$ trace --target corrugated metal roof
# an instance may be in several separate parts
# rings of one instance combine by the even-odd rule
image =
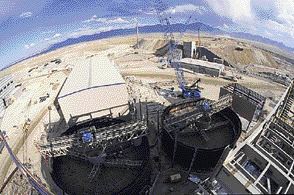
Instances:
[[[183,63],[196,65],[200,66],[204,66],[210,68],[223,70],[224,69],[224,65],[222,64],[215,63],[201,60],[189,58],[184,58],[180,61]]]
[[[81,60],[77,61],[75,66],[65,83],[58,97],[61,98],[83,90],[105,86],[124,84],[125,82],[124,80],[113,64],[106,56],[99,57],[95,56],[94,57]]]
[[[78,61],[77,62],[65,83],[58,96],[58,101],[64,117],[67,122],[69,122],[71,118],[83,115],[90,116],[91,119],[110,114],[114,117],[125,114],[127,114],[129,97],[124,79],[123,78],[110,60],[105,56],[100,57],[94,57]]]

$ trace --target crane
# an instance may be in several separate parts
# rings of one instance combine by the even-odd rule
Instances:
[[[200,99],[201,97],[201,92],[198,87],[194,87],[196,85],[188,86],[186,81],[184,77],[184,74],[182,66],[180,61],[181,59],[176,56],[175,57],[175,52],[180,42],[176,41],[171,28],[171,24],[169,18],[171,18],[166,15],[166,6],[161,0],[157,0],[155,1],[156,5],[156,10],[160,23],[164,28],[164,36],[166,40],[168,43],[168,55],[167,60],[170,65],[174,68],[181,93],[184,98],[191,98]],[[187,26],[190,22],[191,18],[191,15],[186,22],[183,29],[180,33],[179,40],[181,40],[183,36],[185,31],[187,30]]]
[[[26,176],[29,182],[39,193],[39,194],[44,195],[49,195],[51,194],[42,183],[35,178],[30,172],[19,160],[13,153],[13,152],[6,140],[5,136],[1,130],[0,131],[0,139],[4,144],[10,156],[10,157],[15,164],[24,176]]]

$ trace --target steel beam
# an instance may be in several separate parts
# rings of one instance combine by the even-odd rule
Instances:
[[[176,116],[168,119],[169,120],[164,121],[166,126],[170,127],[168,128],[178,131],[180,131],[187,126],[193,123],[199,119],[206,114],[209,116],[211,116],[216,113],[219,112],[224,109],[231,106],[232,104],[232,96],[230,95],[225,95],[227,96],[223,96],[219,101],[211,103],[210,106],[211,110],[207,111],[205,111],[203,110],[203,106],[202,104],[198,104],[196,110],[194,109],[195,110],[191,112],[187,112],[180,116]],[[170,128],[171,126],[177,126],[176,128]],[[203,104],[205,102],[204,100]]]
[[[51,194],[42,183],[35,178],[30,172],[19,160],[13,153],[12,149],[11,149],[6,140],[5,137],[1,131],[0,132],[0,137],[4,143],[12,160],[16,165],[21,172],[28,180],[31,185],[42,195],[47,195]]]
[[[194,163],[197,155],[197,150],[198,152],[197,148],[194,148],[194,150],[193,157],[192,157],[190,165],[188,171],[188,175],[189,175],[192,169]]]
[[[90,148],[100,148],[106,145],[111,146],[115,144],[124,142],[132,140],[144,136],[147,132],[146,133],[147,127],[146,122],[140,121],[141,122],[136,122],[132,121],[134,122],[119,124],[99,129],[93,128],[89,130],[94,136],[93,141],[87,144],[82,142],[81,137],[79,133],[69,136],[65,136],[50,140],[48,144],[39,144],[40,150],[41,155],[49,157],[53,157],[62,156],[69,154],[73,151],[79,148],[84,148],[82,147],[87,146]]]

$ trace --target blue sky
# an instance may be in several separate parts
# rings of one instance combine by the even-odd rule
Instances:
[[[87,0],[83,1],[79,0],[0,0],[0,55],[1,61],[0,68],[9,64],[21,58],[34,54],[50,45],[68,39],[66,38],[76,37],[87,34],[92,34],[117,28],[133,28],[138,20],[140,25],[145,25],[158,23],[157,15],[154,10],[155,5],[154,0],[135,1],[129,0]],[[283,42],[286,46],[294,47],[294,0],[175,0],[164,1],[164,6],[160,8],[171,16],[171,20],[173,23],[186,21],[185,19],[192,15],[192,22],[198,21],[203,22],[228,31],[241,31],[259,35],[278,41]]]

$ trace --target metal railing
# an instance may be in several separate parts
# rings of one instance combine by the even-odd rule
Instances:
[[[203,116],[206,115],[210,116],[228,107],[231,107],[232,103],[232,96],[229,94],[220,98],[219,101],[213,102],[209,104],[210,106],[210,110],[206,111],[203,110],[203,104],[207,101],[199,101],[199,104],[195,106],[195,107],[192,112],[188,112],[183,114],[183,115],[171,117],[164,121],[164,123],[167,127],[173,131],[179,131],[181,130],[188,125],[191,124],[199,119]]]
[[[51,194],[41,182],[36,179],[24,165],[20,162],[18,158],[14,155],[12,150],[7,142],[5,137],[1,131],[0,132],[0,137],[4,143],[6,148],[7,149],[10,156],[10,157],[15,164],[21,172],[28,180],[31,185],[42,195],[47,195]]]
[[[39,144],[39,148],[41,155],[48,157],[52,157],[63,156],[71,153],[71,150],[73,150],[84,147],[86,144],[90,148],[97,148],[105,146],[105,145],[110,146],[115,144],[124,142],[139,138],[140,137],[146,135],[147,125],[145,121],[133,121],[131,122],[122,123],[98,129],[94,128],[89,128],[89,132],[93,134],[93,140],[89,143],[84,143],[83,142],[80,134],[79,133],[68,136],[65,136],[49,140],[49,142],[45,144]]]

